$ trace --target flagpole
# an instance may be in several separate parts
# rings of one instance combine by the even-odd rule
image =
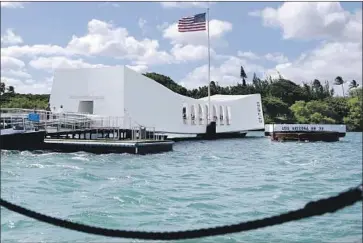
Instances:
[[[208,44],[208,117],[210,121],[211,119],[211,115],[210,117],[211,112],[210,99],[210,38],[209,25],[210,19],[209,12],[209,8],[207,8],[207,18],[208,24],[207,28]]]

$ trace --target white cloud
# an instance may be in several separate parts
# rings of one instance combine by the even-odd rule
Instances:
[[[208,55],[208,49],[206,46],[198,45],[197,46],[191,45],[187,45],[175,44],[171,50],[172,55],[174,56],[177,61],[191,61],[207,59]],[[211,56],[215,56],[215,52],[211,48]]]
[[[144,27],[147,22],[145,19],[141,18],[139,18],[138,23],[139,27],[142,29],[144,29]]]
[[[189,1],[191,2],[161,2],[160,4],[165,8],[200,8],[206,8],[210,5],[211,5],[216,3],[210,2],[193,2]]]
[[[7,76],[23,78],[31,78],[31,75],[25,71],[25,63],[21,60],[11,57],[5,56],[1,56],[1,76]]]
[[[1,8],[24,8],[24,7],[22,2],[1,2]]]
[[[264,56],[264,57],[266,60],[278,63],[284,63],[288,62],[288,58],[281,53],[269,53]]]
[[[156,26],[156,27],[159,31],[163,31],[165,29],[169,26],[169,23],[167,22],[163,22],[163,23]]]
[[[128,31],[124,28],[118,27],[114,27],[111,23],[107,23],[99,20],[93,19],[88,24],[88,31],[87,35],[81,37],[73,36],[66,49],[75,53],[87,55],[88,54],[94,55],[107,56],[116,58],[133,60],[137,64],[142,64],[147,63],[151,64],[168,63],[172,63],[172,58],[166,51],[159,51],[159,44],[157,40],[153,40],[146,38],[142,40],[138,40],[128,34]]]
[[[31,46],[27,45],[19,46],[12,46],[4,48],[1,48],[1,55],[9,56],[14,57],[31,56],[47,55],[45,56],[58,55],[70,55],[74,54],[70,51],[60,46],[54,45],[45,45],[39,44],[41,45],[35,45]]]
[[[173,58],[168,52],[164,51],[155,51],[155,49],[149,49],[141,56],[135,56],[132,58],[129,59],[133,59],[132,62],[133,64],[142,65],[149,65],[166,64],[170,64],[175,62]]]
[[[212,56],[211,79],[216,81],[222,86],[234,84],[240,81],[239,74],[241,64],[248,74],[248,82],[252,77],[253,72],[260,74],[265,72],[275,74],[278,69],[283,76],[296,82],[309,81],[317,78],[321,80],[333,80],[337,75],[341,76],[346,80],[354,79],[361,83],[362,77],[362,20],[362,10],[357,11],[353,14],[343,10],[338,3],[284,3],[279,9],[267,8],[261,11],[250,12],[250,15],[259,16],[263,19],[265,25],[281,28],[285,39],[305,39],[322,38],[329,39],[313,50],[303,53],[297,58],[289,60],[283,53],[275,52],[258,54],[247,50],[238,52],[237,57],[218,54],[212,49]],[[23,91],[27,93],[31,90],[38,93],[46,92],[51,86],[51,81],[33,80],[25,68],[24,57],[30,57],[29,66],[35,69],[51,71],[55,68],[66,68],[99,67],[108,65],[88,63],[84,57],[97,56],[125,59],[129,62],[127,66],[139,72],[146,72],[151,65],[177,63],[196,60],[207,60],[207,32],[179,33],[177,29],[177,23],[169,24],[165,22],[157,27],[162,33],[164,38],[168,39],[172,45],[171,49],[167,51],[161,50],[159,41],[154,39],[142,38],[137,39],[129,34],[127,29],[102,21],[93,19],[88,24],[88,32],[82,36],[74,36],[65,47],[54,45],[20,45],[19,39],[16,46],[1,48],[1,74],[11,83],[18,85],[17,92]],[[226,34],[232,30],[232,24],[228,22],[219,20],[211,20],[211,46],[215,48],[224,41]],[[189,88],[207,84],[207,77],[208,65],[203,65],[193,70],[182,79],[181,83]],[[277,67],[268,70],[256,63],[266,60]],[[140,28],[145,28],[146,21],[140,17],[138,24]],[[175,3],[174,8],[180,3]]]
[[[138,25],[141,30],[143,35],[145,35],[147,31],[147,29],[148,29],[146,25],[147,23],[147,21],[145,19],[141,18],[139,18],[138,23]]]
[[[7,29],[5,34],[2,36],[1,37],[1,43],[3,44],[10,45],[14,45],[23,43],[23,39],[19,36],[14,33],[12,29]]]
[[[143,73],[147,71],[148,69],[149,68],[145,65],[126,65],[127,67],[134,70],[135,71],[140,72],[138,73]]]
[[[22,78],[30,79],[32,76],[28,73],[24,71],[20,70],[13,70],[9,69],[11,70],[1,70],[1,75],[4,76],[9,76],[13,77]]]
[[[239,52],[238,55],[247,58],[245,59],[239,57],[229,56],[220,66],[212,64],[211,71],[211,80],[217,81],[221,86],[230,85],[234,85],[238,82],[240,82],[239,71],[240,66],[243,66],[248,75],[248,81],[250,81],[254,72],[260,77],[262,73],[265,76],[279,77],[277,71],[279,71],[283,77],[291,80],[297,83],[308,82],[316,78],[322,81],[328,80],[332,84],[336,76],[342,76],[344,80],[350,81],[354,78],[358,83],[362,84],[362,43],[346,42],[342,43],[338,42],[326,42],[309,52],[303,53],[294,60],[289,62],[286,56],[280,53],[269,53],[261,56],[251,52]],[[198,67],[188,74],[181,80],[181,84],[189,88],[199,87],[207,84],[208,65]],[[268,60],[278,63],[275,68],[267,69],[262,66],[254,63],[261,60]],[[338,88],[337,93],[341,92]]]
[[[99,64],[92,64],[85,62],[81,59],[69,59],[65,57],[61,56],[55,56],[53,57],[41,57],[31,60],[29,63],[30,66],[36,69],[45,69],[51,72],[54,70],[52,69],[61,68],[89,68],[104,67],[107,65]]]
[[[119,8],[120,6],[121,5],[116,2],[103,2],[99,4],[99,6],[104,7],[111,6],[112,7]]]
[[[240,66],[243,66],[246,72],[249,74],[256,72],[257,73],[263,73],[264,69],[262,66],[251,63],[243,59],[231,56],[226,60],[219,66],[211,65],[211,80],[218,82],[219,85],[223,86],[234,85],[238,82],[241,82],[240,76]],[[188,74],[182,79],[180,83],[186,87],[190,88],[194,88],[208,84],[208,68],[207,64],[202,66],[198,67]]]
[[[116,28],[112,24],[97,20],[91,20],[88,25],[88,32],[85,36],[77,37],[75,35],[66,47],[55,45],[18,45],[1,48],[1,71],[2,77],[5,77],[11,85],[17,86],[17,92],[32,92],[39,93],[46,92],[51,86],[47,82],[40,83],[31,79],[31,75],[25,69],[25,64],[23,58],[31,58],[28,64],[31,68],[51,72],[56,68],[88,68],[109,66],[102,64],[94,64],[86,62],[81,56],[107,56],[113,58],[122,58],[130,60],[130,68],[139,72],[143,72],[147,71],[148,65],[157,64],[172,63],[176,61],[172,55],[165,51],[160,51],[158,41],[149,39],[138,40],[128,34],[127,30],[123,28]],[[140,21],[141,25],[145,24],[145,21]],[[3,36],[2,41],[7,41]]]
[[[254,11],[249,13],[250,16],[258,16],[263,19],[264,25],[268,26],[282,28],[284,39],[306,39],[327,38],[335,40],[361,40],[362,32],[362,9],[353,14],[343,9],[339,2],[286,2],[276,9],[268,7],[260,11]]]
[[[238,51],[238,54],[237,55],[241,57],[247,58],[252,60],[256,60],[260,59],[260,57],[254,53],[250,51],[246,52],[244,52]]]
[[[277,53],[267,53],[267,54],[263,56],[259,56],[259,55],[254,53],[250,51],[246,52],[238,51],[238,54],[237,54],[239,57],[246,58],[250,60],[265,60],[278,63],[283,63],[288,61],[288,58],[281,53],[275,52]]]
[[[91,68],[106,67],[110,67],[110,65],[98,64],[93,64],[85,62],[83,59],[71,59],[61,56],[56,56],[54,57],[42,57],[34,59],[29,62],[29,66],[33,68],[41,70],[42,69],[47,70],[50,72],[57,68]],[[138,72],[143,72],[147,71],[148,67],[145,65],[125,65],[132,69]]]
[[[158,64],[173,63],[173,57],[165,51],[159,51],[159,41],[146,38],[142,40],[138,40],[128,34],[128,31],[124,28],[115,28],[112,24],[93,19],[88,24],[88,33],[84,36],[81,37],[73,36],[67,47],[63,47],[55,45],[35,45],[31,46],[27,45],[21,46],[12,46],[4,48],[1,48],[2,55],[14,57],[28,56],[32,57],[37,56],[65,56],[82,55],[86,56],[95,55],[131,60],[135,64]]]
[[[172,44],[184,44],[203,45],[207,45],[207,31],[191,32],[186,32],[182,33],[178,32],[177,23],[173,23],[163,31],[163,37],[170,40]],[[210,36],[211,42],[216,43],[216,40],[220,39],[228,32],[232,31],[232,24],[229,22],[214,19],[210,21]]]
[[[21,60],[17,59],[13,57],[2,55],[1,56],[1,69],[20,69],[24,67],[25,65],[25,63]]]
[[[311,52],[302,54],[296,61],[277,65],[275,69],[271,69],[266,73],[276,75],[276,69],[286,78],[290,79],[298,83],[303,81],[307,82],[316,78],[320,80],[326,80],[333,82],[336,76],[341,76],[346,80],[350,80],[354,79],[361,83],[362,77],[362,47],[361,43],[346,42],[346,43],[333,42],[323,44],[312,51]]]
[[[349,81],[354,79],[361,83],[362,77],[362,10],[358,9],[353,13],[347,11],[343,9],[339,2],[286,2],[276,9],[272,8],[266,8],[261,11],[250,12],[250,16],[256,16],[261,17],[265,26],[276,27],[282,29],[284,39],[304,39],[306,40],[319,39],[325,40],[313,50],[303,53],[295,60],[289,62],[282,54],[276,53],[273,55],[265,55],[265,58],[279,63],[275,68],[267,70],[267,75],[278,76],[277,71],[279,71],[283,77],[290,79],[298,83],[304,82],[308,82],[316,78],[323,81],[327,80],[332,84],[336,76],[340,76]]]
[[[260,17],[261,15],[261,11],[259,10],[254,10],[256,11],[252,11],[248,13],[249,16],[256,17]]]
[[[6,86],[13,86],[15,87],[19,85],[21,85],[24,83],[21,80],[17,79],[10,78],[8,77],[3,77],[2,75],[1,80],[2,83],[5,83]],[[17,93],[17,90],[16,91]]]
[[[30,79],[25,80],[23,81],[19,79],[16,79],[2,76],[1,78],[1,82],[4,82],[6,86],[14,86],[16,92],[19,93],[23,93],[44,94],[49,94],[51,89],[52,82],[49,82],[48,79],[47,79],[43,81],[37,81]]]

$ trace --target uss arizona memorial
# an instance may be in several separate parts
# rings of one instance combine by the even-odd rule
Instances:
[[[210,103],[207,97],[200,99],[195,99],[177,94],[153,80],[125,66],[113,67],[70,69],[59,69],[55,71],[50,100],[51,107],[58,107],[63,106],[63,111],[70,112],[88,113],[90,117],[105,116],[123,118],[123,126],[126,128],[130,127],[132,122],[145,127],[153,127],[156,132],[178,134],[205,134],[208,124],[214,124],[216,134],[239,133],[264,128],[264,121],[260,94],[244,95],[216,95],[210,96]]]

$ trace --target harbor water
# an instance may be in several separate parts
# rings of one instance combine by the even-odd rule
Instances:
[[[273,142],[263,136],[263,132],[253,132],[243,139],[230,139],[214,141],[192,141],[175,143],[173,152],[145,156],[122,154],[95,155],[81,152],[68,154],[54,153],[40,153],[1,151],[1,197],[22,206],[48,215],[90,225],[115,229],[155,231],[174,231],[218,226],[266,217],[302,207],[309,201],[331,196],[361,183],[362,179],[362,133],[349,133],[341,141],[333,143]],[[304,243],[335,242],[343,243],[362,242],[362,203],[361,202],[335,213],[247,232],[176,242],[210,242],[214,243],[241,242],[246,243],[271,242],[300,242]],[[138,240],[107,238],[67,230],[33,220],[1,208],[1,242],[153,242]]]

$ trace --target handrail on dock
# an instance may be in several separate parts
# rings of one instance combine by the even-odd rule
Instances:
[[[131,130],[132,138],[136,140],[140,139],[157,140],[161,139],[161,136],[155,136],[155,127],[149,127],[143,126],[130,118],[130,116],[125,117],[111,116],[93,115],[84,113],[68,112],[55,113],[50,111],[29,109],[11,108],[1,108],[0,110],[2,115],[0,119],[0,129],[12,128],[18,130],[38,130],[44,130],[48,132],[55,129],[56,132],[65,131],[74,131],[90,129],[105,129],[117,131],[121,129],[127,129]],[[29,114],[36,114],[38,115],[36,120],[29,120]]]

